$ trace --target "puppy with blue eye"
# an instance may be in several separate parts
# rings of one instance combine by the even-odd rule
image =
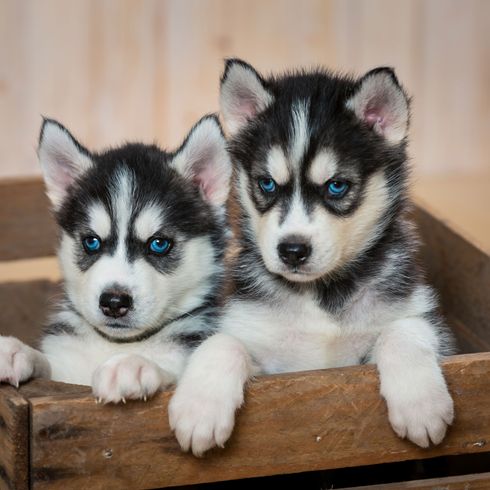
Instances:
[[[40,136],[38,154],[60,236],[58,255],[64,279],[64,298],[53,315],[41,341],[41,350],[37,351],[12,337],[0,337],[0,380],[16,386],[33,377],[44,377],[63,382],[92,385],[95,397],[104,402],[118,402],[127,399],[144,399],[178,380],[191,350],[212,333],[222,286],[226,225],[225,203],[228,193],[231,168],[219,122],[215,116],[206,116],[194,126],[180,148],[173,152],[166,152],[155,146],[129,144],[100,153],[91,152],[84,147],[58,122],[45,119]]]
[[[233,272],[235,291],[227,301],[220,322],[219,333],[204,341],[193,353],[169,407],[170,422],[182,447],[199,455],[215,445],[223,446],[233,430],[235,412],[244,400],[244,384],[252,375],[338,367],[368,362],[376,363],[380,377],[380,392],[387,404],[389,419],[395,432],[422,447],[440,443],[453,419],[453,403],[439,364],[440,356],[450,351],[451,344],[432,291],[426,284],[416,259],[418,240],[409,212],[407,146],[409,111],[409,100],[392,69],[380,67],[354,79],[323,70],[299,71],[265,79],[252,66],[240,60],[228,60],[221,84],[221,112],[229,134],[229,148],[236,171],[236,190],[240,208],[241,247]]]

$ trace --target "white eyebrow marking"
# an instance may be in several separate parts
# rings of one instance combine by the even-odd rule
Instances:
[[[116,214],[118,243],[114,255],[123,264],[127,264],[127,255],[126,238],[128,233],[128,229],[131,216],[133,197],[133,175],[126,169],[121,169],[115,176],[112,189],[114,197],[112,203],[113,208]]]
[[[111,229],[111,220],[109,215],[107,211],[101,202],[96,202],[90,206],[88,213],[89,219],[89,226],[103,241],[109,237]]]
[[[308,145],[309,139],[308,117],[309,113],[309,101],[297,101],[292,108],[292,130],[293,138],[290,147],[290,160],[293,165],[299,166],[300,162],[304,155]]]
[[[282,149],[278,146],[273,146],[268,154],[267,163],[267,167],[269,174],[279,185],[283,185],[288,182],[290,178],[290,174],[287,163],[286,158]]]
[[[145,207],[138,215],[135,220],[134,227],[135,234],[141,241],[145,241],[157,232],[161,228],[163,220],[161,208],[154,203]]]
[[[305,230],[310,221],[310,217],[306,211],[304,202],[299,191],[297,189],[292,196],[292,202],[284,221],[280,227],[285,235],[292,234],[307,234]]]
[[[335,153],[332,149],[326,149],[317,154],[313,160],[308,171],[308,177],[311,182],[318,185],[323,185],[336,174],[338,167],[338,159]]]

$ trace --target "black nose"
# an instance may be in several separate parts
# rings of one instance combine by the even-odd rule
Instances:
[[[305,263],[307,259],[311,253],[311,246],[305,243],[297,242],[283,242],[278,245],[278,252],[281,259],[284,263],[290,266],[297,266]]]
[[[133,302],[132,297],[128,294],[123,292],[113,291],[109,291],[102,293],[99,299],[99,305],[104,315],[111,317],[116,318],[122,317],[126,315],[128,311],[132,306]]]

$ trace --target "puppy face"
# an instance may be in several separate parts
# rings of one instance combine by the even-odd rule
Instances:
[[[223,117],[231,134],[230,150],[238,167],[239,196],[245,216],[248,239],[259,248],[265,265],[270,272],[296,282],[308,282],[336,273],[356,259],[380,238],[387,218],[400,199],[406,177],[404,143],[408,121],[407,99],[390,70],[374,70],[358,81],[331,76],[325,73],[296,74],[277,79],[265,80],[251,67],[239,61],[230,61],[223,77],[221,99]]]
[[[212,280],[221,270],[223,205],[226,199],[231,171],[220,128],[215,118],[205,118],[195,126],[181,148],[174,153],[166,153],[153,146],[129,145],[100,154],[92,154],[78,144],[62,126],[52,121],[45,122],[40,141],[39,154],[48,189],[60,228],[61,240],[59,254],[68,297],[73,306],[95,329],[112,338],[131,338],[160,327],[164,323],[188,311],[203,301],[214,285]]]

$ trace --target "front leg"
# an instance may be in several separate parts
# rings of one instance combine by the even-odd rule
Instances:
[[[435,327],[423,318],[416,317],[399,320],[389,325],[382,331],[373,351],[373,361],[377,363],[380,377],[380,390],[387,403],[390,422],[395,432],[402,438],[406,437],[421,447],[428,447],[431,440],[434,444],[440,443],[444,437],[448,425],[452,423],[454,415],[452,399],[448,391],[438,360],[439,339]]]
[[[153,396],[156,392],[165,388],[172,384],[176,381],[174,376],[161,368],[154,362],[139,355],[131,354],[118,354],[109,359],[97,368],[92,377],[92,382],[93,394],[99,402],[106,403],[111,403],[125,402],[126,399],[141,399],[145,400],[149,397]]]
[[[251,364],[249,356],[243,344],[234,338],[224,334],[218,333],[204,341],[191,356],[187,367],[169,404],[169,417],[170,425],[184,451],[191,449],[194,455],[199,456],[214,446],[222,447],[231,435],[234,425],[236,410],[242,405],[244,397],[244,386],[251,374]]]
[[[40,352],[30,347],[14,337],[0,336],[0,382],[5,382],[17,387],[19,384],[32,378],[50,378],[51,374],[51,367],[46,357]]]

